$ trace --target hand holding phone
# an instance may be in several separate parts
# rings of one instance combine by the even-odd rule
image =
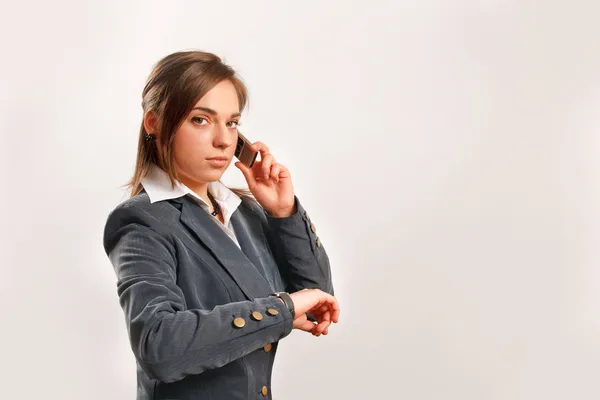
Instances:
[[[252,151],[249,147],[253,144],[238,131],[238,138],[234,155],[241,162],[249,168],[253,166],[259,152]]]
[[[243,174],[246,180],[249,189],[256,200],[263,208],[270,215],[277,218],[284,218],[296,213],[296,208],[294,191],[289,170],[283,165],[277,162],[266,145],[261,142],[250,143],[245,137],[238,132],[239,138],[235,153],[235,156],[240,160],[234,164]],[[255,161],[259,152],[261,156],[260,161]]]

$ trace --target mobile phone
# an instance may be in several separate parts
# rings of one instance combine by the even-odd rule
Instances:
[[[258,152],[252,151],[249,147],[253,144],[239,132],[238,133],[238,138],[236,148],[234,155],[241,162],[249,168],[251,168],[256,160]]]

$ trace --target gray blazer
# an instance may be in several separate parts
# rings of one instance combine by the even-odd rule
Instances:
[[[188,196],[152,204],[144,191],[121,204],[109,214],[104,233],[104,248],[115,270],[119,300],[124,313],[131,346],[137,362],[137,399],[202,400],[271,399],[271,373],[278,342],[292,331],[292,315],[280,300],[267,295],[275,291],[294,292],[303,288],[316,288],[334,294],[328,257],[305,210],[296,197],[297,213],[287,218],[273,218],[254,201],[245,198],[232,216],[232,221],[241,249],[227,236],[212,217]]]

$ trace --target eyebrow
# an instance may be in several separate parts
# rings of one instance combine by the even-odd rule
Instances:
[[[214,116],[218,115],[217,111],[216,111],[213,109],[205,107],[195,107],[191,110],[198,110],[203,111]],[[242,116],[240,115],[242,114],[238,112],[236,113],[232,113],[230,117],[230,118],[234,118]]]

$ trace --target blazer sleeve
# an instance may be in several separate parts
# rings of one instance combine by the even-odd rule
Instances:
[[[267,233],[267,240],[274,254],[281,273],[286,281],[288,292],[294,292],[306,288],[317,288],[333,295],[334,291],[329,260],[327,253],[318,235],[314,224],[296,196],[296,211],[293,215],[283,218],[274,217],[264,210],[263,211],[266,217]]]
[[[235,302],[218,306],[212,309],[187,309],[182,292],[176,283],[177,257],[172,237],[166,232],[160,232],[158,222],[145,212],[132,208],[116,209],[108,218],[104,235],[104,247],[117,275],[117,290],[120,304],[124,312],[131,346],[141,368],[153,379],[165,382],[178,381],[191,374],[199,374],[206,370],[218,368],[266,345],[284,338],[292,331],[292,315],[280,300],[274,297],[260,298],[250,301]],[[279,313],[273,317],[267,316],[260,321],[255,321],[249,317],[253,311],[261,311],[274,307]],[[241,328],[234,327],[233,320],[237,317],[243,318],[246,324]]]

